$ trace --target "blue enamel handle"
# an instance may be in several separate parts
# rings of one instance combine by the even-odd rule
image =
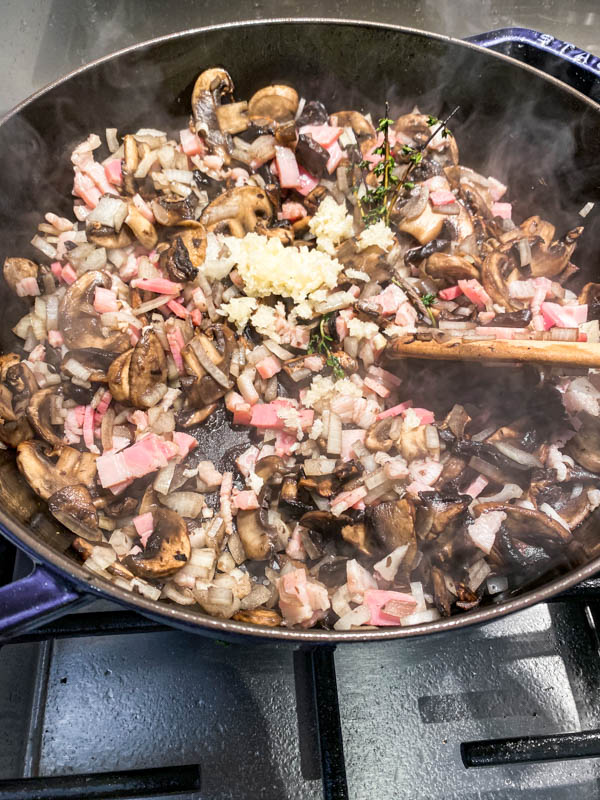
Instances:
[[[81,600],[81,595],[59,577],[40,565],[35,565],[33,571],[27,576],[0,588],[0,642],[9,640],[12,636],[48,622],[64,613],[67,607],[71,606]]]
[[[600,79],[600,57],[582,49],[570,43],[556,38],[552,35],[529,29],[517,27],[510,27],[468,37],[466,40],[481,46],[490,48],[507,43],[526,44],[534,47],[539,50],[550,54],[574,65],[588,73],[596,79]]]

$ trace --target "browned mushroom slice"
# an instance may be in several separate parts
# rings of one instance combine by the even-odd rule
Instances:
[[[270,627],[276,627],[282,624],[282,617],[276,612],[272,610],[263,608],[257,608],[252,610],[240,610],[233,614],[233,619],[242,622],[248,622],[258,625],[262,625]]]
[[[130,390],[129,375],[130,367],[133,354],[133,348],[117,357],[110,366],[107,374],[109,389],[114,400],[118,402],[125,403],[129,401]]]
[[[397,226],[399,230],[412,236],[422,245],[425,245],[440,235],[445,219],[444,215],[433,212],[429,203],[427,202],[422,211],[416,216],[412,218],[402,217],[402,211],[398,212],[395,206],[391,213],[392,219],[397,220]]]
[[[398,117],[392,128],[396,132],[412,138],[416,145],[423,146],[439,126],[432,126],[428,124],[429,117],[416,111]],[[427,155],[442,166],[447,167],[458,164],[459,158],[457,143],[453,135],[449,135],[442,140],[441,144],[435,143],[433,148],[430,144],[427,149]]]
[[[30,398],[38,389],[38,384],[30,368],[19,360],[19,356],[11,353],[0,357],[0,413],[0,417],[6,422],[15,422],[23,417],[26,412]]]
[[[237,530],[243,545],[247,558],[255,560],[263,561],[267,559],[271,551],[271,544],[267,533],[261,524],[258,510],[239,510],[236,519]]]
[[[438,252],[431,255],[426,261],[424,270],[430,277],[438,279],[443,279],[452,284],[456,284],[457,280],[479,279],[479,271],[476,266],[465,259],[460,257]]]
[[[267,126],[276,123],[280,123],[293,118],[298,108],[298,94],[292,87],[281,85],[270,85],[259,90],[252,96],[248,104],[248,115],[255,125]]]
[[[13,516],[21,522],[28,523],[38,512],[43,510],[43,505],[41,500],[33,491],[17,467],[14,451],[2,450],[0,454],[0,505],[5,512]]]
[[[327,511],[309,511],[301,516],[299,520],[300,524],[306,528],[330,537],[340,535],[344,526],[352,525],[353,521],[351,517],[345,514],[335,515],[331,512]]]
[[[121,228],[118,234],[112,229],[107,227],[98,227],[86,234],[88,241],[93,244],[108,249],[117,249],[129,246],[134,241],[127,229]]]
[[[442,616],[450,616],[451,610],[450,611],[451,602],[450,595],[445,581],[444,574],[440,568],[434,566],[431,570],[431,576],[434,602],[439,612]]]
[[[110,284],[110,278],[99,271],[90,271],[85,273],[69,287],[59,306],[59,326],[67,348],[98,348],[117,353],[121,353],[129,348],[129,338],[127,334],[120,331],[113,332],[104,338],[100,317],[93,307],[94,297],[96,287],[102,287],[107,288]]]
[[[597,319],[599,315],[598,311],[600,304],[600,283],[588,282],[580,291],[578,298],[578,304],[584,304],[588,306],[588,319]]]
[[[569,543],[572,539],[572,535],[562,524],[540,511],[499,502],[483,502],[474,507],[474,515],[478,517],[491,511],[503,511],[507,516],[503,524],[511,535],[524,539],[538,538],[547,543]]]
[[[159,339],[152,329],[146,328],[143,332],[133,351],[129,369],[129,396],[131,404],[138,408],[148,408],[156,404],[156,391],[158,386],[165,383],[167,376],[167,365],[164,351]]]
[[[373,280],[389,280],[389,267],[385,260],[385,253],[382,249],[375,245],[371,245],[363,250],[358,250],[357,241],[353,238],[343,241],[337,249],[335,255],[338,261],[343,264],[344,268],[349,268],[365,272]]]
[[[207,230],[225,233],[241,238],[247,233],[255,230],[259,221],[269,221],[272,217],[272,207],[264,190],[258,187],[245,186],[229,190],[220,195],[205,208],[200,218]]]
[[[233,94],[234,84],[229,74],[226,70],[219,68],[212,68],[202,72],[196,81],[192,94],[192,110],[196,132],[204,139],[211,150],[216,152],[223,158],[225,163],[229,163],[229,154],[232,148],[231,136],[220,129],[217,113],[218,109],[224,96]]]
[[[394,440],[390,435],[391,428],[398,425],[396,418],[388,417],[373,423],[367,432],[365,439],[365,445],[371,452],[388,452],[394,444]]]
[[[344,525],[341,530],[341,536],[346,542],[352,545],[360,552],[369,557],[375,556],[376,550],[368,535],[366,523],[360,522],[355,522],[355,523]]]
[[[434,539],[457,522],[464,513],[469,503],[469,497],[445,497],[437,492],[424,492],[420,494],[422,502],[417,511],[416,520],[416,531],[419,538],[423,540]]]
[[[576,433],[567,443],[565,449],[567,453],[586,469],[596,473],[600,473],[600,420],[587,412],[580,412],[577,417],[582,424]]]
[[[402,430],[397,440],[397,445],[403,457],[409,462],[418,459],[426,458],[429,454],[429,450],[427,445],[426,426],[421,425],[413,429]]]
[[[158,239],[157,233],[154,226],[139,210],[131,201],[128,206],[128,212],[124,222],[127,225],[141,245],[148,250],[152,250],[157,243]]]
[[[202,423],[218,409],[218,403],[212,403],[202,408],[192,408],[179,411],[176,418],[178,425],[184,428],[194,427]]]
[[[108,351],[95,348],[71,350],[66,352],[61,363],[61,371],[65,371],[66,364],[72,358],[91,372],[88,380],[94,383],[107,383],[107,372],[115,358],[115,354]]]
[[[170,247],[163,256],[162,260],[172,280],[177,281],[190,281],[194,279],[200,266],[204,264],[207,244],[206,230],[200,222],[194,222],[192,226],[183,231],[176,233],[172,238]]]
[[[372,534],[373,538],[384,553],[389,553],[397,547],[408,544],[409,548],[403,562],[406,566],[411,564],[416,553],[415,516],[415,509],[413,503],[408,498],[403,498],[397,501],[386,501],[366,509],[366,522],[368,531]]]
[[[322,497],[332,497],[337,491],[340,483],[332,473],[324,475],[305,477],[300,479],[298,483],[299,488],[315,492]]]
[[[51,421],[51,405],[52,399],[55,393],[53,386],[39,390],[33,394],[27,408],[27,415],[32,426],[40,437],[50,444],[60,446],[63,442],[62,436],[59,436],[53,428]]]
[[[506,281],[506,277],[510,274],[514,266],[513,262],[508,255],[497,251],[492,251],[484,260],[481,270],[481,278],[483,286],[490,297],[492,301],[504,307],[509,310],[516,311],[520,307],[510,298]]]
[[[154,524],[154,528],[143,552],[139,554],[127,556],[124,563],[136,576],[147,579],[158,579],[170,576],[183,567],[188,561],[191,551],[190,542],[185,522],[181,516],[172,510],[162,507],[155,507],[152,512]]]
[[[534,215],[521,223],[521,228],[530,237],[539,237],[531,244],[531,272],[534,277],[544,276],[549,278],[558,276],[566,268],[575,249],[577,240],[583,231],[582,227],[575,228],[568,232],[562,240],[553,241],[555,231],[554,226]]]
[[[330,115],[330,123],[332,126],[347,127],[351,127],[354,132],[357,136],[364,136],[375,137],[375,130],[371,122],[363,115],[359,112],[355,111],[340,111]]]
[[[75,534],[89,541],[102,541],[102,534],[98,524],[98,515],[87,487],[80,484],[65,487],[51,495],[48,500],[49,509],[56,519]]]
[[[27,258],[5,258],[3,269],[4,279],[13,291],[17,293],[17,284],[22,280],[26,278],[33,278],[37,279],[39,268],[36,263]]]
[[[21,442],[17,448],[17,465],[34,491],[45,500],[58,491],[72,485],[79,484],[86,486],[92,486],[96,475],[95,455],[87,452],[80,452],[73,448],[65,445],[52,449],[48,448],[36,441]],[[52,460],[56,456],[56,461]]]
[[[185,392],[188,404],[197,408],[209,405],[220,399],[232,385],[228,373],[231,358],[235,344],[235,335],[227,326],[215,324],[210,330],[216,336],[212,342],[205,334],[196,334],[182,351],[183,361],[189,373],[196,376],[198,380]]]
[[[186,198],[181,198],[177,196],[168,196],[162,195],[151,201],[151,207],[158,224],[165,226],[174,226],[184,222],[195,221],[195,213],[198,203],[198,199],[194,192],[190,192]]]
[[[223,133],[232,135],[241,133],[249,127],[248,110],[248,103],[245,101],[240,101],[217,106],[216,110],[216,114],[219,126]]]

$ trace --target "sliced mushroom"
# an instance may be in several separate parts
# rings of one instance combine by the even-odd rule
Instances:
[[[374,423],[368,430],[365,439],[365,445],[371,452],[388,452],[394,444],[394,440],[390,436],[390,431],[394,422],[394,418],[388,417]]]
[[[363,115],[359,112],[355,111],[340,111],[330,115],[330,125],[337,126],[345,128],[350,127],[357,136],[362,136],[375,137],[375,130],[371,122]]]
[[[270,85],[259,90],[252,96],[248,104],[248,115],[254,124],[262,127],[266,127],[275,123],[281,123],[293,117],[297,111],[299,98],[297,92],[291,87],[283,85]]]
[[[353,238],[344,241],[336,250],[335,256],[343,265],[345,269],[349,268],[364,272],[368,274],[371,280],[380,281],[389,279],[389,268],[385,259],[385,253],[382,249],[375,245],[371,245],[363,250],[358,250],[357,241]]]
[[[240,610],[233,614],[232,618],[237,621],[251,623],[258,625],[262,625],[270,627],[276,627],[282,624],[282,617],[276,612],[272,610],[264,608],[257,608],[250,610]]]
[[[141,245],[148,250],[152,250],[157,243],[158,239],[157,233],[154,226],[139,210],[131,201],[128,206],[128,212],[124,222],[127,225]]]
[[[248,128],[250,123],[248,117],[248,104],[245,100],[240,102],[230,103],[216,107],[216,113],[219,126],[223,133],[233,135],[238,134],[244,131]]]
[[[219,68],[212,68],[201,73],[195,84],[192,95],[192,110],[196,132],[205,140],[211,151],[215,152],[223,158],[224,163],[228,164],[232,146],[231,136],[220,129],[217,113],[218,109],[224,96],[233,94],[234,84],[229,74],[226,70]]]
[[[155,218],[158,224],[165,226],[173,226],[190,221],[195,221],[195,214],[198,203],[198,198],[192,190],[185,199],[178,196],[170,196],[162,195],[152,200],[151,207]]]
[[[423,504],[417,509],[416,520],[416,531],[419,538],[423,540],[433,539],[457,523],[465,512],[470,501],[470,497],[446,496],[434,491],[419,493]]]
[[[509,295],[506,277],[512,270],[514,265],[508,255],[496,250],[486,256],[482,265],[481,272],[481,279],[484,288],[492,300],[492,301],[513,311],[519,310],[519,306],[515,302]]]
[[[57,434],[53,428],[50,417],[50,405],[56,390],[52,386],[39,390],[33,394],[27,408],[27,415],[32,426],[40,437],[50,444],[57,446],[63,445],[63,438]]]
[[[193,385],[186,390],[186,397],[189,405],[198,408],[204,407],[213,403],[223,397],[231,385],[228,375],[229,367],[235,343],[235,334],[226,325],[214,324],[207,333],[213,333],[213,341],[205,334],[198,334],[192,338],[182,351],[182,357],[187,371],[198,378]]]
[[[64,487],[49,497],[48,506],[54,517],[72,532],[88,541],[102,541],[102,533],[98,525],[98,515],[88,488],[82,484]]]
[[[127,403],[129,400],[130,389],[129,374],[133,350],[133,348],[114,359],[108,370],[107,376],[110,391],[113,398],[116,402]]]
[[[566,444],[565,451],[581,465],[586,469],[594,473],[600,473],[600,426],[598,418],[586,412],[581,412],[577,415],[581,425],[575,435]]]
[[[353,525],[353,521],[350,516],[343,514],[337,516],[328,511],[310,511],[302,515],[299,521],[301,525],[309,530],[317,532],[329,537],[341,535],[343,527]]]
[[[194,408],[184,409],[178,412],[176,416],[177,424],[184,428],[189,428],[194,427],[202,423],[217,410],[218,406],[217,403],[212,403],[200,409]]]
[[[341,535],[344,540],[365,555],[371,557],[376,554],[376,549],[373,545],[368,534],[365,522],[355,522],[355,523],[344,525],[341,530]]]
[[[451,612],[451,601],[450,596],[442,570],[438,567],[434,566],[431,570],[431,576],[434,602],[439,612],[442,616],[450,616]]]
[[[64,371],[66,363],[71,359],[75,360],[91,372],[88,380],[94,383],[106,383],[107,379],[107,372],[115,357],[114,353],[96,348],[87,348],[67,351],[64,356],[61,363],[61,371]]]
[[[27,523],[35,517],[38,512],[43,511],[43,505],[41,500],[33,491],[17,467],[14,451],[2,450],[0,454],[0,504],[3,510],[23,523]]]
[[[271,544],[267,533],[261,524],[259,516],[258,510],[239,510],[236,519],[237,530],[243,545],[247,558],[262,561],[267,559],[271,551]]]
[[[416,111],[398,117],[392,128],[397,133],[410,137],[417,146],[423,146],[436,130],[439,125],[430,126],[428,123],[429,117]],[[459,157],[457,144],[455,139],[452,135],[448,135],[438,144],[427,146],[427,153],[428,157],[443,167],[449,167],[458,164]]]
[[[426,426],[421,425],[413,429],[402,429],[397,442],[397,446],[405,460],[410,463],[411,461],[425,458],[429,456],[429,449],[427,445]]]
[[[127,334],[120,331],[115,331],[104,337],[102,331],[100,316],[93,307],[95,288],[100,287],[108,288],[110,281],[109,277],[99,271],[90,271],[85,273],[70,286],[59,305],[59,326],[67,348],[97,348],[120,354],[129,348],[129,338]]]
[[[538,237],[531,245],[531,272],[534,277],[544,276],[550,278],[558,276],[566,268],[575,249],[577,240],[583,231],[583,227],[575,228],[568,232],[562,240],[553,241],[555,231],[554,226],[537,216],[533,216],[524,221],[520,227],[529,237]]]
[[[206,230],[200,222],[194,222],[192,226],[181,232],[176,233],[172,238],[170,247],[165,253],[162,260],[172,280],[177,281],[191,281],[196,277],[199,267],[204,264],[207,244]]]
[[[403,217],[402,210],[397,211],[396,206],[392,209],[391,216],[394,221],[397,221],[397,226],[399,230],[412,236],[422,245],[429,243],[440,235],[444,224],[444,215],[433,212],[428,201],[419,215],[413,218],[409,218]]]
[[[146,328],[133,350],[129,370],[129,395],[132,405],[138,408],[147,408],[155,404],[151,396],[157,384],[165,384],[167,376],[167,365],[164,351],[159,339],[152,329]]]
[[[409,548],[403,562],[407,565],[411,565],[416,553],[415,516],[415,509],[413,503],[408,498],[403,498],[397,501],[385,501],[376,505],[367,507],[365,514],[367,528],[376,543],[384,553],[389,553],[397,547],[408,544]]]
[[[96,475],[96,457],[88,452],[81,452],[71,447],[64,445],[53,450],[36,441],[21,442],[17,448],[17,465],[34,491],[41,497],[46,500],[58,491],[68,486],[79,484],[86,486],[92,486]],[[57,456],[57,461],[51,460]]]
[[[98,246],[103,247],[108,250],[113,249],[118,249],[126,247],[133,243],[133,239],[126,228],[122,227],[118,234],[111,228],[104,226],[98,226],[86,234],[89,242]]]
[[[262,458],[256,462],[254,471],[256,475],[262,479],[265,484],[270,485],[280,485],[285,475],[289,470],[285,465],[282,458],[276,455],[270,455]]]
[[[167,508],[158,506],[152,509],[154,529],[142,553],[127,556],[124,563],[136,576],[147,579],[158,579],[170,576],[186,565],[192,551],[185,521],[179,514]]]
[[[5,259],[3,269],[4,279],[13,291],[17,294],[17,284],[22,280],[28,278],[34,278],[37,280],[39,269],[38,265],[34,262],[25,258],[18,258],[14,257]]]
[[[18,355],[12,353],[0,357],[0,416],[5,423],[14,422],[22,418],[26,411],[31,395],[38,390],[38,384],[30,368],[20,360]]]
[[[433,278],[446,280],[450,284],[455,285],[458,280],[465,279],[479,279],[479,271],[475,265],[463,258],[439,252],[436,252],[429,256],[425,264],[424,270],[426,274]]]
[[[204,210],[200,219],[208,231],[212,231],[229,234],[241,238],[247,233],[255,230],[259,221],[271,221],[273,210],[264,190],[258,187],[245,186],[228,190],[211,202]]]
[[[329,154],[327,150],[317,143],[310,135],[304,134],[299,134],[295,150],[296,159],[299,165],[316,177],[320,178],[324,175],[329,158]]]
[[[501,511],[506,513],[507,517],[503,524],[512,536],[526,540],[539,538],[544,543],[554,544],[569,543],[572,538],[571,533],[562,524],[540,511],[498,502],[483,502],[475,506],[473,513],[477,517],[491,511]]]

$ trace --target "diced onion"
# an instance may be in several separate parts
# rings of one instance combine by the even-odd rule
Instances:
[[[526,467],[536,468],[540,468],[543,466],[541,461],[534,455],[512,445],[507,442],[499,441],[493,443],[497,450],[507,457],[519,464]]]
[[[342,421],[338,414],[330,411],[329,420],[329,425],[327,439],[327,452],[333,455],[337,455],[341,454],[342,438]]]
[[[333,473],[336,466],[336,461],[332,459],[326,459],[306,459],[303,465],[304,471],[307,476],[319,476]]]

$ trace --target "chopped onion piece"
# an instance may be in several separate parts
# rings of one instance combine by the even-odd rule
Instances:
[[[525,467],[540,468],[543,466],[541,461],[536,456],[510,444],[507,442],[499,441],[493,443],[497,450],[507,457],[519,464]]]

